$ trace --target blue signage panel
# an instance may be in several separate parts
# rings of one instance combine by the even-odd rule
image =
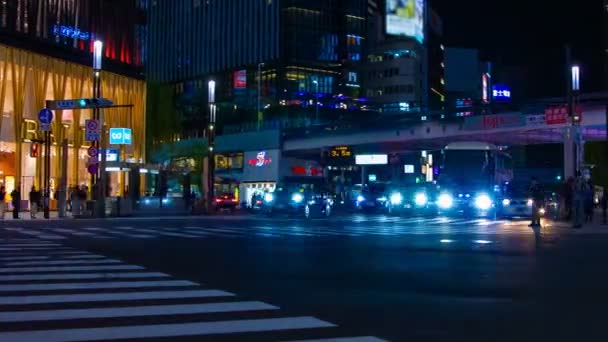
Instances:
[[[110,144],[117,145],[130,145],[132,142],[132,130],[129,128],[110,128],[109,135]]]
[[[492,88],[492,96],[494,100],[501,101],[509,101],[511,97],[511,93],[510,88],[504,85],[493,85]]]
[[[45,124],[49,124],[52,122],[53,118],[53,114],[51,110],[47,108],[43,108],[43,109],[39,111],[38,116],[39,122]]]
[[[81,31],[80,29],[74,27],[61,25],[53,25],[53,26],[52,30],[55,35],[58,35],[63,36],[69,38],[74,38],[82,40],[88,40],[90,37],[90,33],[85,31]]]

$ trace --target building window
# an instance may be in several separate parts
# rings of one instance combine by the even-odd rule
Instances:
[[[215,168],[218,170],[242,170],[244,162],[244,156],[242,152],[235,153],[231,153],[215,154]]]

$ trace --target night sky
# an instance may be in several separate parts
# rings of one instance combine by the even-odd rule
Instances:
[[[602,16],[603,6],[601,0],[554,1],[542,0],[511,0],[503,1],[481,0],[430,0],[431,5],[443,19],[444,38],[447,46],[480,48],[482,58],[502,64],[521,67],[527,83],[526,95],[530,97],[561,96],[565,93],[564,44],[571,43],[573,56],[581,66],[581,87],[583,91],[598,91],[607,83],[602,49]]]

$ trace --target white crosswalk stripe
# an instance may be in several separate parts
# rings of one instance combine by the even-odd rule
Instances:
[[[383,340],[371,336],[353,337],[335,337],[343,334],[338,325],[310,316],[289,316],[275,305],[253,300],[242,301],[236,294],[218,289],[207,289],[198,283],[187,280],[175,279],[164,273],[149,271],[138,265],[125,264],[120,260],[82,251],[73,254],[55,253],[51,250],[34,250],[35,246],[18,245],[19,248],[28,248],[31,255],[23,257],[20,250],[0,252],[0,341],[37,342],[140,339],[145,340],[169,339],[173,341],[193,337],[212,341],[214,336],[229,334],[237,340],[261,340],[271,332],[274,340],[312,340],[344,342],[382,342]],[[10,244],[0,239],[0,247]],[[107,270],[100,267],[118,267]]]

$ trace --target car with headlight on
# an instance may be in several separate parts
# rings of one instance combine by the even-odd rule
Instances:
[[[534,204],[527,187],[514,184],[510,184],[504,187],[507,188],[498,204],[498,214],[502,217],[510,217],[508,218],[519,217],[528,218],[532,217],[533,204]],[[545,210],[542,208],[538,210]],[[540,213],[544,215],[544,212]]]
[[[444,215],[461,215],[479,217],[489,217],[494,218],[496,215],[496,195],[494,191],[489,190],[484,187],[473,187],[451,186],[439,186],[436,203],[438,213]]]
[[[381,211],[386,209],[386,203],[388,200],[386,192],[387,186],[383,183],[377,183],[363,186],[359,185],[356,185],[351,193],[350,203],[354,211],[372,212],[373,211]]]
[[[317,184],[311,184],[292,183],[288,184],[279,184],[273,192],[264,193],[262,212],[269,216],[282,213],[306,218],[319,217],[328,217],[332,214],[334,203],[334,196],[328,191]]]
[[[437,199],[437,189],[435,185],[431,183],[424,184],[420,184],[399,186],[391,187],[387,192],[387,197],[386,206],[388,214],[396,215],[400,215],[404,214],[409,215],[431,215],[436,213],[437,209],[436,203]]]

